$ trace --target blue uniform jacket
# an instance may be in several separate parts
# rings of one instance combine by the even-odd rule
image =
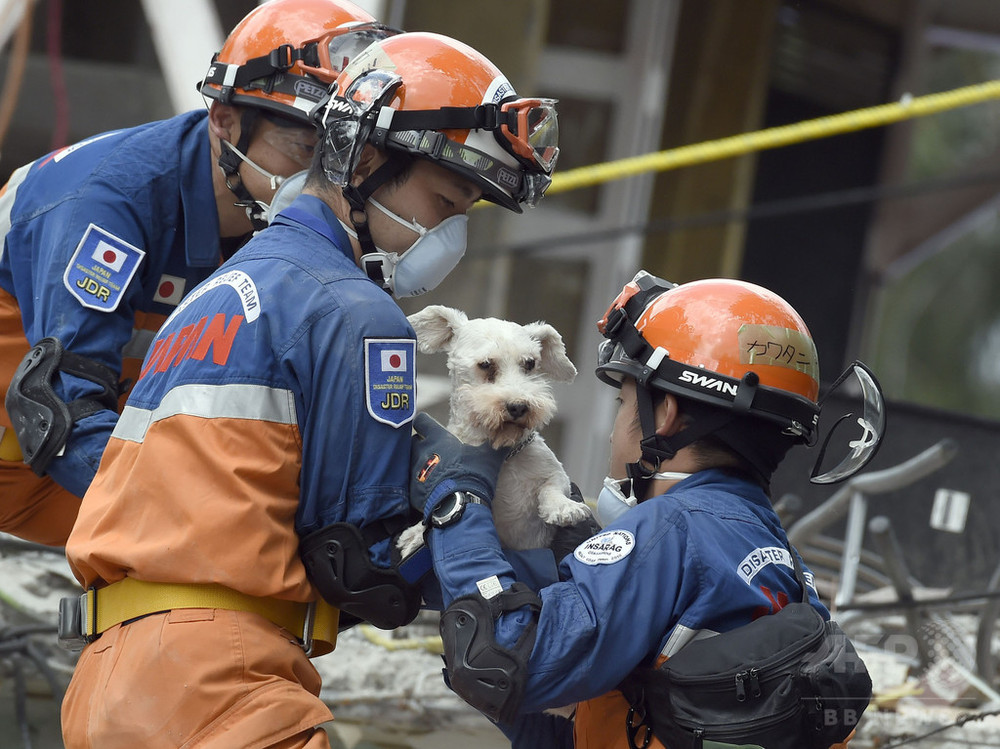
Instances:
[[[755,484],[717,469],[697,473],[670,488],[665,494],[641,503],[562,560],[559,581],[540,590],[542,604],[522,710],[523,714],[591,699],[615,688],[634,667],[670,655],[702,632],[725,632],[775,610],[789,600],[801,600],[801,590],[794,577],[785,533],[763,490]],[[470,504],[459,523],[430,532],[430,543],[445,604],[477,590],[476,582],[496,575],[505,589],[516,581],[510,565],[503,559],[488,508]],[[510,648],[524,627],[527,615],[521,610],[502,616],[497,625],[497,640]],[[810,586],[810,600],[825,616],[829,615]]]
[[[131,425],[140,424],[148,446],[154,423],[162,425],[156,439],[174,439],[169,420],[175,418],[178,430],[186,430],[191,416],[219,426],[220,432],[265,442],[288,426],[294,427],[300,444],[289,444],[286,454],[272,458],[285,464],[302,463],[293,483],[272,486],[271,494],[298,498],[294,529],[301,535],[339,521],[363,526],[392,517],[408,515],[408,462],[411,421],[415,403],[415,335],[404,314],[391,298],[358,268],[348,239],[330,208],[317,197],[302,195],[182,302],[158,334],[114,436],[132,439]],[[218,491],[241,492],[240,476],[225,477],[227,451],[233,449],[228,438],[211,446],[190,445],[190,461],[219,463],[212,480]],[[388,539],[377,546],[376,562],[389,565]]]
[[[135,322],[142,313],[166,316],[184,295],[220,264],[219,228],[211,175],[212,166],[205,111],[194,111],[167,120],[101,134],[26,165],[13,173],[0,200],[0,287],[18,300],[26,339],[32,345],[44,337],[56,337],[69,349],[121,372],[123,358],[142,359],[153,333]],[[56,481],[80,497],[90,484],[118,414],[104,410],[78,422],[62,456],[53,460],[48,471]],[[55,389],[66,402],[96,391],[94,384],[63,375]]]

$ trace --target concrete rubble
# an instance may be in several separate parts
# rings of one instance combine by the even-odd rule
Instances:
[[[321,695],[338,718],[329,729],[334,747],[346,749],[461,747],[475,743],[479,749],[508,746],[500,732],[452,693],[444,684],[437,640],[437,615],[427,612],[408,627],[390,633],[363,626],[341,633],[336,653],[313,660],[325,683]],[[943,749],[1000,746],[1000,716],[969,719],[961,725],[939,730],[927,739],[905,741],[981,713],[1000,709],[1000,701],[993,701],[965,678],[971,673],[960,658],[943,654],[926,672],[914,677],[901,657],[872,649],[862,652],[875,682],[877,701],[863,716],[851,749],[883,749],[894,746]],[[54,626],[60,597],[80,593],[63,557],[52,552],[28,551],[0,533],[0,641],[17,626],[42,623]],[[58,737],[58,711],[49,682],[29,660],[20,659],[25,678],[31,749],[56,749],[61,746]],[[16,748],[25,745],[15,715],[15,679],[12,654],[0,650],[0,746]],[[70,678],[75,657],[58,647],[52,630],[30,638],[63,688]]]

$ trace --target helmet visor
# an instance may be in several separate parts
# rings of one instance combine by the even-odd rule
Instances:
[[[401,79],[397,75],[381,71],[375,71],[354,80],[341,95],[331,90],[327,100],[318,105],[314,113],[323,131],[322,157],[324,170],[328,179],[335,185],[346,186],[360,159],[361,153],[375,124],[373,120],[374,113],[385,102],[390,99],[401,83]]]
[[[855,397],[860,401],[859,408],[838,418],[823,442],[809,481],[816,484],[830,484],[845,480],[860,471],[876,454],[885,432],[886,422],[885,406],[880,386],[872,373],[864,364],[856,361],[841,375],[824,397],[820,405],[828,401],[830,395],[843,387],[855,386]],[[843,438],[844,430],[841,426],[851,430],[845,446]],[[834,442],[835,435],[839,440]]]
[[[511,100],[500,104],[501,117],[498,132],[502,144],[513,154],[528,164],[547,174],[552,172],[559,154],[558,141],[559,133],[555,99],[532,98]]]
[[[315,76],[326,83],[332,83],[349,63],[361,52],[373,43],[400,33],[400,31],[377,23],[361,23],[350,26],[339,27],[320,38],[306,43],[303,47],[309,50],[315,56],[308,62],[319,62],[315,66],[307,64],[304,56],[302,67],[305,71]]]
[[[635,375],[635,367],[632,362],[628,361],[621,346],[610,340],[604,340],[598,346],[598,365],[595,370],[595,374],[600,381],[615,388],[620,388],[626,375]]]

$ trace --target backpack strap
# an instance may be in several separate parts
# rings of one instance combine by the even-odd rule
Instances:
[[[809,590],[799,558],[798,554],[793,546],[789,543],[789,549],[792,560],[795,577],[799,584],[802,590],[802,597],[801,602],[808,603],[809,599]]]

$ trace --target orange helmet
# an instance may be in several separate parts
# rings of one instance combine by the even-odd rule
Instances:
[[[347,186],[365,144],[434,161],[479,185],[486,199],[520,213],[522,204],[535,205],[547,187],[558,155],[558,127],[554,99],[520,99],[501,71],[478,51],[449,37],[430,33],[404,33],[375,42],[353,60],[337,79],[336,91],[316,113],[325,131],[324,168],[331,182]]]
[[[623,374],[633,376],[640,385],[666,391],[689,399],[748,413],[781,424],[790,436],[809,438],[818,419],[819,366],[816,349],[808,328],[796,311],[778,295],[748,282],[729,279],[708,279],[675,286],[642,272],[618,296],[597,326],[608,339],[597,373],[603,381],[619,384]]]
[[[214,57],[205,77],[199,86],[201,93],[222,103],[259,107],[312,125],[310,113],[325,96],[327,88],[355,55],[376,40],[397,32],[379,24],[374,17],[347,0],[270,0],[251,11],[232,31],[221,49]]]
[[[810,332],[799,314],[780,296],[752,283],[729,279],[710,279],[675,285],[641,271],[622,291],[597,325],[607,340],[602,344],[597,375],[602,380],[618,387],[625,375],[635,378],[643,433],[643,460],[655,469],[661,459],[673,456],[677,449],[712,434],[742,456],[765,483],[789,447],[795,443],[815,443],[820,416],[818,355]],[[812,480],[818,484],[841,480],[858,471],[875,454],[884,430],[884,406],[879,386],[868,369],[857,361],[837,380],[836,387],[853,373],[859,380],[864,398],[864,414],[857,422],[865,429],[861,439],[850,443],[851,453],[832,471],[816,476],[827,445],[821,449]],[[695,421],[668,439],[652,433],[652,390],[664,391],[686,399],[683,408]],[[761,421],[774,425],[777,429],[762,429]]]

